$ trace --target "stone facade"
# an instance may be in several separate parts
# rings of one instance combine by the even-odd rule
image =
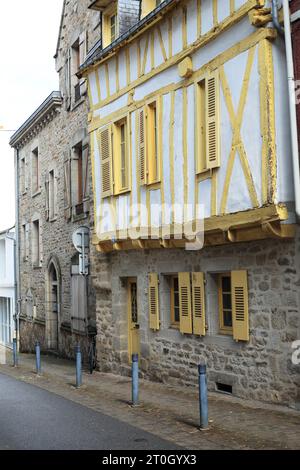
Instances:
[[[95,290],[91,281],[95,276],[87,276],[85,282],[81,279],[81,287],[86,293],[86,306],[81,305],[82,292],[74,282],[72,274],[77,275],[79,269],[78,254],[73,246],[72,234],[78,227],[83,225],[93,230],[92,172],[88,153],[86,154],[88,178],[81,210],[78,215],[77,202],[78,169],[76,165],[76,148],[80,145],[83,152],[88,152],[89,139],[87,130],[88,120],[88,102],[85,81],[77,79],[78,63],[82,62],[88,52],[96,43],[101,44],[101,12],[89,9],[90,0],[64,0],[56,54],[56,69],[59,75],[60,102],[48,112],[44,103],[14,135],[11,142],[16,151],[16,158],[20,179],[18,203],[18,215],[19,264],[20,346],[22,351],[32,351],[37,340],[41,343],[42,350],[55,350],[62,356],[73,357],[75,345],[80,341],[84,359],[87,357],[89,345],[88,335],[96,333],[95,310]],[[139,2],[134,0],[119,2],[120,33],[122,33],[137,20],[139,11]],[[47,202],[47,185],[50,171],[54,172],[56,208],[54,217],[49,216]],[[54,265],[58,279],[57,302],[59,311],[56,319],[49,310],[55,303],[51,297],[52,284],[49,279],[50,271]],[[39,220],[40,238],[40,259],[37,267],[33,265],[33,224],[35,220]],[[32,152],[38,148],[39,164],[39,191],[33,191],[32,162]],[[70,162],[69,202],[66,202],[66,155]],[[79,313],[84,325],[78,332],[75,315],[79,303],[85,311]],[[95,262],[91,259],[88,271],[98,273],[102,263]],[[51,336],[56,335],[51,326],[54,320],[57,331],[57,345],[53,347]],[[24,233],[28,226],[27,241]]]
[[[195,386],[197,382],[197,365],[203,360],[207,363],[209,390],[216,390],[216,383],[232,386],[232,392],[235,396],[298,407],[300,400],[300,366],[292,364],[292,342],[300,337],[300,320],[299,316],[300,298],[300,231],[294,241],[264,241],[205,248],[196,253],[182,250],[159,250],[133,251],[96,256],[102,257],[102,275],[98,279],[98,288],[102,295],[97,297],[97,319],[99,363],[102,370],[125,374],[129,374],[128,357],[128,330],[126,277],[137,277],[139,323],[140,327],[141,355],[140,365],[143,377],[169,383],[177,383]],[[170,326],[170,289],[168,281],[168,273],[201,271],[205,273],[206,283],[206,311],[208,326],[207,334],[204,338],[182,334]],[[250,334],[250,342],[234,342],[232,337],[220,335],[216,326],[218,313],[215,278],[216,273],[245,268],[248,274]],[[148,276],[149,272],[158,272],[160,281],[159,290],[161,325],[160,332],[149,331]]]
[[[68,93],[66,75],[66,59],[69,50],[83,32],[87,32],[86,51],[99,40],[101,33],[100,13],[86,9],[90,2],[72,0],[64,3],[56,56],[56,67],[59,74],[59,81],[63,104],[57,108],[54,116],[41,127],[28,130],[26,138],[17,140],[13,145],[18,149],[19,175],[21,171],[20,162],[24,156],[26,160],[27,186],[25,193],[19,187],[19,263],[20,275],[19,288],[20,310],[20,346],[22,351],[32,351],[37,340],[41,342],[42,350],[49,350],[48,338],[50,333],[47,318],[49,307],[49,265],[54,259],[59,272],[59,291],[58,340],[57,351],[60,355],[70,357],[74,356],[74,347],[77,342],[81,343],[84,358],[86,358],[89,345],[87,332],[95,332],[95,300],[89,277],[86,282],[88,305],[85,314],[85,327],[77,333],[72,322],[72,295],[75,303],[77,292],[72,292],[71,279],[72,265],[78,265],[77,253],[72,242],[72,234],[81,224],[90,227],[93,222],[92,197],[87,196],[82,214],[77,215],[75,209],[76,199],[72,196],[69,220],[65,218],[66,191],[64,177],[64,158],[80,141],[83,145],[88,144],[87,127],[88,101],[85,93],[75,102],[73,88],[71,106],[67,109],[66,98]],[[56,183],[56,214],[52,220],[47,220],[45,213],[47,196],[45,183],[47,176],[53,169]],[[36,218],[40,224],[40,238],[41,260],[40,266],[33,268],[32,257],[32,222]],[[39,156],[40,189],[36,195],[32,195],[31,168],[30,154],[34,148],[38,148]],[[29,226],[28,257],[24,259],[25,241],[22,231],[25,223]],[[88,170],[88,188],[87,193],[91,193],[91,169],[89,165]],[[76,172],[71,169],[71,189],[76,183]],[[72,68],[72,80],[77,81],[74,68]],[[28,308],[29,300],[35,310]]]

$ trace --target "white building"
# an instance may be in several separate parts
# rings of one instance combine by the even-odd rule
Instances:
[[[0,344],[11,346],[14,335],[14,324],[15,286],[14,263],[14,232],[10,231],[0,232]]]

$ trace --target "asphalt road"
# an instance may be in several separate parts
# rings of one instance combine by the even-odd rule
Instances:
[[[176,445],[163,440],[153,435],[108,416],[85,407],[29,384],[24,383],[7,376],[0,374],[0,450],[114,450],[118,449],[131,450],[169,450],[176,449]]]

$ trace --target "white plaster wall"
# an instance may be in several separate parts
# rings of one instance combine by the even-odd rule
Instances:
[[[293,177],[292,158],[289,114],[288,91],[287,77],[285,57],[285,49],[283,41],[280,37],[274,42],[273,53],[274,70],[275,104],[275,116],[276,138],[277,166],[277,202],[294,201],[294,188]]]

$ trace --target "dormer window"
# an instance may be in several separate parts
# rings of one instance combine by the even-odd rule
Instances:
[[[113,4],[108,7],[103,11],[102,30],[102,36],[103,48],[107,47],[111,43],[116,40],[119,34],[118,21],[117,6],[117,2],[113,2]]]
[[[164,0],[142,0],[142,7],[141,18],[142,18],[146,16],[153,10],[159,6],[163,1]]]

